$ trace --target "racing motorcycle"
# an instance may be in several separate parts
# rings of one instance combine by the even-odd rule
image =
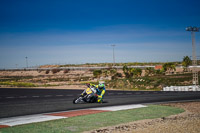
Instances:
[[[80,94],[77,98],[76,97],[73,101],[74,104],[83,103],[93,103],[97,102],[96,88],[94,86],[90,86],[89,84],[88,88],[83,91],[81,95]]]

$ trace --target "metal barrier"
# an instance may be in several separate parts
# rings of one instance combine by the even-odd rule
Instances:
[[[163,91],[200,91],[200,86],[196,85],[192,85],[190,86],[172,86],[168,87],[168,86],[163,88]]]
[[[0,69],[0,71],[34,71],[49,70],[55,69],[64,70],[91,70],[106,69],[123,69],[123,66],[113,66],[111,67],[62,67],[56,68],[58,67],[53,68],[55,67],[49,68],[29,68],[13,69]],[[156,66],[128,66],[128,68],[139,68],[144,69],[150,67],[154,68]]]

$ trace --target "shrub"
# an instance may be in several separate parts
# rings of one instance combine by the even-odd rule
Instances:
[[[52,73],[54,74],[61,71],[59,70],[61,69],[52,69]]]
[[[113,81],[115,79],[116,79],[123,76],[122,75],[121,73],[117,73],[115,74],[111,77]]]
[[[137,68],[129,68],[125,65],[123,68],[123,71],[127,79],[128,78],[129,78],[141,76],[142,70],[143,69]]]
[[[49,74],[50,70],[46,70],[46,72],[44,73]]]
[[[102,70],[94,70],[93,73],[94,77],[98,77],[102,74]]]

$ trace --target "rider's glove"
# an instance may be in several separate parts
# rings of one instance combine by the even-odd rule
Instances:
[[[101,99],[103,97],[100,95],[97,97]]]

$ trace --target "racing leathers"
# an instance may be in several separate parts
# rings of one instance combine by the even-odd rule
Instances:
[[[103,98],[106,90],[104,86],[102,89],[99,89],[98,85],[95,85],[96,88],[97,100],[98,103],[103,102]]]

